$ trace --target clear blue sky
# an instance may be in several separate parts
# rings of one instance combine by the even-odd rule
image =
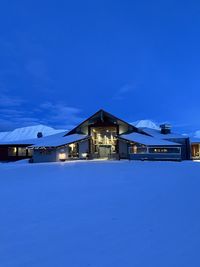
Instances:
[[[68,127],[75,124],[101,107],[131,122],[140,119],[151,119],[157,122],[170,121],[178,131],[191,131],[200,130],[200,1],[151,1],[147,0],[133,1],[124,0],[102,1],[67,1],[52,0],[30,1],[1,1],[0,8],[0,131],[26,125],[41,123],[57,127]]]

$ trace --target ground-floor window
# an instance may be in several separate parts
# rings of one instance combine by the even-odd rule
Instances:
[[[149,153],[168,153],[175,154],[179,154],[181,150],[180,149],[179,147],[155,147],[153,148],[149,148]]]
[[[144,154],[148,153],[157,154],[155,153],[160,154],[168,153],[171,154],[180,154],[181,152],[181,148],[179,147],[148,147],[144,145],[138,144],[134,144],[129,147],[129,153],[132,154]]]
[[[33,155],[33,149],[28,148],[27,151],[28,157],[32,157]]]
[[[27,151],[26,147],[18,147],[18,156],[21,157],[26,157]]]
[[[8,147],[8,156],[12,156],[10,157],[14,156],[17,156],[17,147]]]
[[[193,144],[192,147],[191,151],[193,159],[194,158],[199,158],[200,156],[200,144]]]
[[[69,157],[74,158],[78,157],[79,155],[79,148],[78,143],[73,143],[68,146],[69,148]]]
[[[129,147],[129,153],[132,154],[142,154],[147,153],[147,147],[143,145],[136,144],[134,145]]]

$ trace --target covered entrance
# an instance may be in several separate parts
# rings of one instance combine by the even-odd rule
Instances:
[[[111,146],[109,145],[99,145],[99,157],[102,158],[108,158],[111,154]]]
[[[111,156],[111,154],[116,154],[117,150],[117,141],[116,137],[117,133],[117,127],[115,126],[98,126],[96,127],[91,127],[91,144],[90,149],[91,147],[91,153],[93,156],[94,157],[103,158],[107,158]]]

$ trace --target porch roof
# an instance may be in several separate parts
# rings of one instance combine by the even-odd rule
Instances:
[[[63,133],[58,133],[60,134],[57,134],[41,138],[39,141],[39,139],[31,146],[32,148],[47,147],[57,147],[66,145],[72,143],[81,141],[90,137],[86,136],[88,135],[75,134],[64,136],[63,137]]]

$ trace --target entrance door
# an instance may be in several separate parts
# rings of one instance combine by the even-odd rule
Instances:
[[[100,158],[105,158],[109,157],[109,156],[111,153],[111,146],[105,145],[101,145],[103,146],[99,146],[99,152]]]

